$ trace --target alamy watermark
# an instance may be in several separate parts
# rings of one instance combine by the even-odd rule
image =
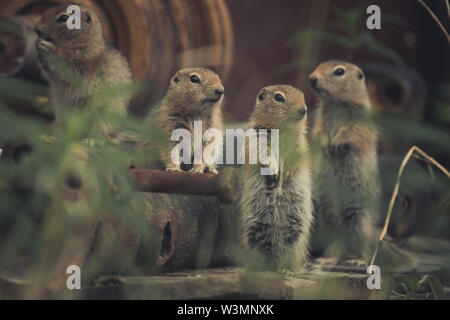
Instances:
[[[367,280],[366,283],[368,289],[371,290],[380,290],[381,288],[381,270],[379,266],[375,265],[371,265],[367,268],[366,272],[370,275]]]
[[[261,175],[273,175],[278,173],[279,159],[279,129],[255,129],[251,128],[244,131],[244,129],[226,129],[225,133],[226,145],[226,152],[223,156],[223,132],[217,129],[207,129],[202,135],[202,121],[194,121],[194,136],[192,141],[191,131],[182,128],[174,130],[171,136],[171,141],[178,142],[172,149],[171,154],[171,159],[174,164],[179,165],[182,163],[187,164],[198,164],[225,164],[229,165],[258,164],[262,165],[260,169]],[[270,130],[270,149],[268,146],[268,138]],[[246,154],[248,151],[248,163],[246,163]],[[237,158],[236,160],[235,149],[237,152]],[[245,143],[248,138],[248,144]]]
[[[69,17],[66,22],[67,28],[70,30],[75,30],[73,29],[80,30],[81,28],[81,10],[79,6],[75,5],[71,5],[67,8],[66,12],[69,16]]]
[[[372,30],[377,29],[377,30],[381,29],[381,10],[379,6],[377,5],[371,5],[367,7],[366,13],[371,15],[367,18],[366,25],[369,30]]]
[[[67,289],[72,290],[81,290],[81,269],[79,266],[75,265],[69,265],[66,270],[66,274],[67,274],[71,275],[67,278],[66,282],[66,285]]]

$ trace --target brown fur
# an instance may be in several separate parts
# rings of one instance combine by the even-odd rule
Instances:
[[[170,138],[174,130],[182,128],[190,131],[193,140],[194,134],[194,121],[202,121],[202,135],[208,128],[222,130],[222,108],[224,88],[218,75],[210,70],[202,68],[187,68],[179,71],[171,79],[169,88],[159,107],[154,111],[149,114],[148,119],[156,126],[160,128],[162,132],[166,137]],[[183,171],[182,166],[174,164],[170,156],[172,148],[176,143],[167,143],[162,152],[162,156],[167,170]],[[208,172],[217,173],[214,164],[194,164],[190,171],[199,173]],[[198,76],[200,83],[193,83],[190,78],[194,75]],[[220,97],[215,93],[216,89],[223,93]],[[203,149],[209,143],[203,142]]]
[[[100,20],[96,13],[90,8],[80,5],[81,13],[81,30],[68,30],[66,22],[58,22],[58,18],[66,14],[68,4],[54,7],[44,13],[35,28],[38,38],[36,45],[41,66],[44,75],[48,80],[51,86],[52,99],[57,109],[57,119],[59,113],[67,108],[74,109],[90,106],[95,106],[99,103],[110,110],[120,112],[126,112],[130,96],[108,97],[100,101],[96,100],[97,92],[106,89],[114,90],[131,84],[131,72],[125,58],[116,50],[108,46],[105,41]]]
[[[378,204],[380,193],[376,145],[377,135],[371,117],[371,106],[365,83],[364,75],[360,68],[352,64],[340,61],[329,61],[320,65],[310,76],[311,84],[320,101],[312,132],[313,147],[317,156],[314,161],[314,180],[317,185],[315,194],[318,222],[314,236],[314,250],[318,253],[325,251],[326,255],[342,258],[367,258],[372,251],[375,238],[375,224],[379,215]],[[343,68],[344,73],[340,75],[336,74],[338,68]]]

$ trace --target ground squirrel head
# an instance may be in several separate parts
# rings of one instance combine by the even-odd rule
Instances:
[[[186,68],[177,72],[172,78],[170,82],[170,86],[167,94],[167,98],[177,102],[177,105],[182,105],[186,108],[194,109],[210,107],[219,103],[223,100],[224,88],[218,75],[209,69],[201,68]]]
[[[39,52],[52,52],[61,57],[71,60],[76,54],[78,59],[88,58],[92,58],[101,53],[106,46],[103,34],[102,26],[99,18],[93,10],[85,6],[79,5],[81,12],[81,29],[68,29],[67,22],[70,16],[67,12],[68,4],[63,4],[50,9],[43,14],[40,20],[35,27],[35,31],[38,37],[36,45]]]
[[[333,60],[322,63],[318,66],[310,76],[310,84],[312,88],[320,98],[325,101],[331,101],[335,100],[339,101],[355,103],[359,105],[369,106],[369,98],[365,82],[365,76],[362,70],[357,65],[341,61]]]
[[[272,129],[278,129],[282,123],[288,121],[292,121],[305,122],[307,110],[303,92],[289,85],[276,85],[262,88],[257,96],[255,107],[250,119],[250,121],[254,127]]]

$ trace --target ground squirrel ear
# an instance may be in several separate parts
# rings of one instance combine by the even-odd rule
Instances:
[[[266,95],[266,91],[264,88],[260,94],[259,93],[258,99],[261,101],[265,99]]]

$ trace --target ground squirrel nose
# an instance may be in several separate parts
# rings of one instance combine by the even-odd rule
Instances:
[[[317,78],[313,76],[312,75],[309,79],[311,87],[314,88],[316,88],[317,84]]]
[[[43,33],[42,32],[41,30],[36,27],[35,26],[34,31],[40,39],[41,38],[42,38]]]
[[[224,89],[217,89],[214,91],[217,96],[220,97],[224,94]]]
[[[53,41],[48,35],[43,32],[38,28],[36,27],[34,30],[38,37],[40,39],[51,42],[52,41]]]

